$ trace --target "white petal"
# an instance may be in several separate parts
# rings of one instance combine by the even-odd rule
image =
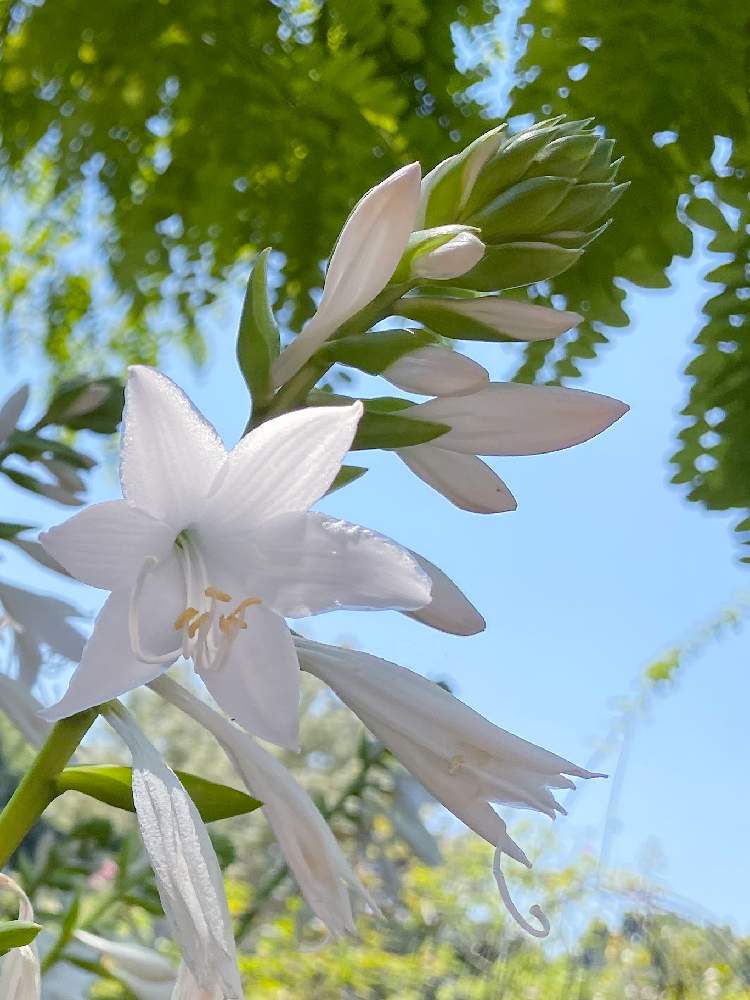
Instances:
[[[223,996],[233,1000],[242,996],[232,929],[220,866],[205,826],[192,800],[176,776],[141,732],[131,714],[121,704],[107,711],[107,719],[128,744],[133,760],[132,783],[134,803],[144,844],[150,858],[163,908],[185,961],[199,985],[205,990],[223,987]]]
[[[13,949],[3,957],[0,975],[0,997],[4,1000],[39,1000],[41,993],[41,974],[36,942]],[[5,874],[0,873],[0,889],[12,892],[19,899],[19,909],[18,918],[23,921],[34,921],[34,913],[29,898],[16,882]]]
[[[337,473],[354,437],[362,411],[362,404],[358,402],[350,406],[314,407],[296,411],[268,421],[244,437],[230,453],[219,475],[206,512],[199,520],[199,530],[209,536],[232,536],[274,516],[292,511],[305,511],[325,494]]]
[[[340,234],[327,269],[323,294],[317,312],[295,340],[282,353],[275,363],[273,372],[275,385],[282,385],[308,360],[338,326],[354,315],[380,293],[392,276],[400,260],[414,226],[419,197],[421,171],[418,163],[413,163],[397,171],[365,194],[352,211]]]
[[[130,590],[114,592],[106,601],[96,621],[93,633],[85,648],[79,665],[73,673],[67,692],[59,702],[44,711],[43,717],[49,721],[55,721],[119,696],[153,679],[169,664],[142,663],[132,652],[128,621],[130,606]],[[174,629],[174,621],[185,607],[182,579],[175,562],[171,562],[158,569],[146,579],[140,599],[139,627],[142,646],[155,655],[165,654],[174,648],[177,659],[178,634]]]
[[[418,419],[430,420],[450,424],[451,430],[439,438],[440,447],[466,454],[507,455],[541,454],[566,448],[583,442],[599,434],[628,411],[626,404],[610,397],[582,390],[515,383],[492,383],[475,393],[459,396],[438,398],[409,408],[404,415]]]
[[[448,280],[461,276],[473,268],[484,256],[485,246],[481,239],[473,232],[462,232],[446,243],[430,251],[415,257],[411,269],[413,275],[430,280]]]
[[[95,504],[61,524],[40,535],[40,540],[49,554],[66,568],[72,576],[92,586],[113,590],[130,585],[135,579],[148,556],[156,557],[160,561],[172,550],[176,531],[161,521],[121,500]]]
[[[460,394],[476,390],[489,381],[489,374],[484,367],[462,354],[444,347],[428,345],[404,355],[382,372],[384,378],[405,391],[417,394],[436,396]]]
[[[84,637],[65,620],[71,617],[83,617],[82,612],[65,601],[17,588],[3,582],[0,585],[0,601],[12,619],[22,627],[22,637],[46,644],[53,651],[74,662],[80,659],[85,641]]]
[[[77,940],[111,960],[119,970],[127,972],[149,982],[168,982],[172,985],[175,979],[175,969],[170,960],[153,949],[136,942],[127,942],[110,940],[84,930],[78,930],[73,934]]]
[[[188,966],[183,962],[180,967],[177,979],[170,1000],[224,1000],[224,994],[220,989],[212,990],[203,990],[195,980]]]
[[[145,366],[132,366],[129,370],[125,396],[126,401],[121,439],[120,470],[123,494],[129,502],[156,517],[164,518],[181,530],[199,510],[226,455],[224,447],[217,433],[193,405],[184,392],[163,374]]]
[[[435,565],[423,556],[413,552],[413,556],[431,579],[431,602],[423,608],[413,611],[403,612],[408,616],[429,626],[450,634],[466,636],[477,634],[486,628],[486,621],[452,580]]]
[[[414,474],[427,483],[461,509],[479,513],[496,513],[516,510],[517,503],[508,488],[492,469],[474,455],[461,454],[428,443],[401,449],[397,453]]]
[[[1,447],[16,428],[19,419],[28,401],[29,395],[29,386],[24,384],[7,398],[0,408],[0,445]]]
[[[313,911],[325,924],[332,935],[337,937],[347,932],[354,933],[354,925],[347,887],[357,893],[376,909],[342,853],[329,827],[310,798],[278,760],[267,753],[250,738],[169,678],[161,677],[152,684],[153,689],[213,733],[242,777],[250,792],[263,802],[262,809],[305,898]]]
[[[384,536],[347,522],[333,519],[317,513],[285,515],[268,522],[259,536],[257,553],[251,570],[256,573],[261,596],[281,614],[291,617],[302,617],[336,609],[412,609],[423,607],[430,599],[430,582],[408,551]]]
[[[49,733],[50,725],[39,717],[40,704],[20,681],[0,672],[0,703],[2,709],[10,720],[32,746],[38,749],[43,743]]]
[[[222,667],[199,672],[209,691],[226,713],[255,735],[281,746],[298,750],[299,684],[299,664],[290,631],[284,619],[262,605],[248,608],[245,617],[247,629],[239,632],[234,642],[229,659]]]

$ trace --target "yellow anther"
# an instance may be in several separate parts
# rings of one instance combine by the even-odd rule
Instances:
[[[261,604],[262,600],[258,597],[252,597],[245,599],[239,603],[232,613],[232,616],[239,616],[249,607]]]
[[[247,623],[233,614],[226,616],[222,615],[219,619],[219,627],[222,633],[226,635],[231,635],[235,631],[239,629],[247,629]]]
[[[449,764],[448,771],[449,774],[452,775],[456,774],[464,762],[465,758],[460,754],[456,754],[451,760]]]
[[[188,629],[188,635],[190,639],[194,638],[195,634],[204,622],[210,622],[210,616],[208,612],[203,612],[191,624]]]
[[[176,620],[174,624],[175,630],[181,630],[199,613],[197,609],[193,607],[187,607]]]
[[[231,602],[232,598],[229,594],[213,586],[208,586],[204,592],[206,596],[215,600],[226,603]]]

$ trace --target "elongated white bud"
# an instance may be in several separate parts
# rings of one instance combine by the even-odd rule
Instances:
[[[448,280],[461,276],[473,268],[484,257],[485,245],[474,232],[466,231],[458,234],[448,242],[428,252],[415,257],[411,266],[412,276],[435,280]]]
[[[454,395],[474,391],[489,382],[489,374],[484,367],[462,354],[445,347],[427,345],[402,356],[382,372],[383,376],[394,385],[408,392],[433,396]]]

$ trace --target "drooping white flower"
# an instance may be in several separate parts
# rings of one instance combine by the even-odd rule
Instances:
[[[365,529],[308,511],[330,486],[351,443],[362,410],[361,405],[304,409],[271,420],[249,434],[228,454],[215,431],[172,381],[154,370],[137,366],[128,375],[120,468],[125,500],[97,504],[40,537],[48,552],[79,580],[111,590],[65,696],[45,714],[53,720],[106,701],[151,680],[182,655],[189,659],[224,710],[262,738],[296,747],[299,673],[295,650],[284,616],[301,617],[343,607],[417,609],[429,601],[429,581],[409,553],[391,541]]]
[[[355,931],[349,892],[354,892],[373,908],[377,909],[341,851],[333,834],[310,797],[278,760],[265,751],[250,737],[169,678],[161,677],[149,684],[156,692],[197,721],[214,735],[252,794],[262,802],[262,809],[278,841],[283,854],[309,906],[334,938]]]
[[[473,268],[484,256],[485,246],[478,234],[467,227],[459,231],[447,242],[427,252],[416,255],[411,265],[411,276],[432,280],[448,280],[459,277]]]
[[[540,454],[572,447],[598,435],[628,411],[627,405],[611,397],[582,390],[515,383],[490,382],[476,391],[458,396],[442,396],[403,410],[401,416],[447,424],[451,430],[430,442],[402,449],[396,452],[414,473],[461,508],[481,513],[494,513],[515,509],[515,500],[503,482],[477,455],[510,456]]]
[[[4,447],[8,439],[15,429],[29,398],[29,386],[24,384],[12,393],[5,401],[0,408],[0,448]]]
[[[533,936],[546,936],[550,926],[538,906],[531,909],[542,927],[531,925],[512,903],[500,866],[503,852],[530,868],[528,858],[507,832],[505,822],[492,807],[492,803],[531,809],[555,818],[556,812],[563,812],[550,789],[575,788],[569,777],[589,778],[598,776],[540,747],[500,729],[434,683],[405,668],[370,655],[297,638],[296,642],[302,667],[326,683],[438,801],[496,848],[494,872],[502,898],[515,920]]]
[[[29,689],[35,684],[42,661],[42,646],[72,662],[79,662],[85,643],[84,637],[69,623],[68,618],[81,618],[81,612],[67,602],[10,585],[3,581],[0,586],[0,630],[12,639],[13,650],[18,659],[18,676],[21,683]]]
[[[0,974],[0,997],[4,1000],[39,1000],[41,993],[41,984],[40,967],[36,944],[33,943],[12,949],[2,959]],[[29,898],[17,883],[7,875],[0,873],[0,889],[13,893],[19,901],[18,919],[30,922],[34,920],[34,912]]]
[[[419,321],[437,333],[461,340],[505,339],[520,341],[532,341],[553,339],[577,325],[583,319],[578,313],[556,309],[493,294],[467,298],[443,296],[408,296],[398,301],[393,308],[397,314]]]
[[[75,938],[88,948],[92,949],[102,957],[103,965],[123,982],[138,1000],[172,1000],[177,978],[175,968],[167,958],[156,951],[137,942],[127,942],[110,940],[84,930],[75,931]]]
[[[413,229],[419,199],[421,171],[418,163],[413,163],[396,171],[362,197],[348,218],[339,236],[327,269],[322,297],[316,312],[297,337],[280,355],[273,366],[274,384],[278,386],[287,381],[322,345],[336,329],[374,299],[384,288],[396,269]]]
[[[453,395],[475,391],[489,381],[489,374],[484,367],[459,352],[436,345],[426,345],[400,357],[382,372],[383,377],[399,388],[411,393],[434,396]]]
[[[235,1000],[242,997],[233,932],[219,863],[204,824],[194,804],[177,777],[142,733],[132,715],[122,705],[114,705],[106,710],[106,718],[128,745],[132,756],[132,783],[133,799],[144,844],[153,868],[162,905],[183,958],[199,986],[206,991],[217,991],[221,1000]]]

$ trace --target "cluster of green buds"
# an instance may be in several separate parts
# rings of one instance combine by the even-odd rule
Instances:
[[[419,224],[426,231],[450,225],[473,227],[486,247],[483,258],[461,278],[462,287],[485,291],[513,288],[552,278],[576,263],[586,245],[600,234],[609,223],[599,224],[629,185],[615,183],[621,160],[612,160],[614,140],[600,137],[591,127],[591,120],[568,122],[558,118],[540,123],[509,137],[503,125],[483,135],[458,154],[442,162],[423,180]]]

